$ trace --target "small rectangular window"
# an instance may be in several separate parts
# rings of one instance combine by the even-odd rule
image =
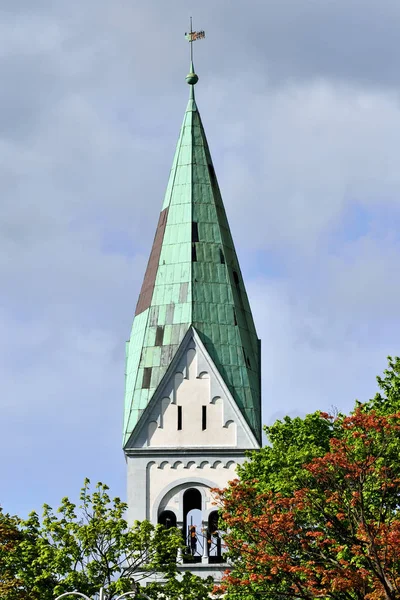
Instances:
[[[220,261],[221,264],[225,264],[225,257],[223,252],[221,248],[219,249]]]
[[[251,369],[251,365],[250,360],[248,356],[245,351],[244,347],[242,347],[243,354],[245,362],[245,363],[249,369],[250,367]]]
[[[164,326],[157,326],[156,332],[155,345],[156,346],[162,346],[163,342],[164,330]]]
[[[208,166],[209,175],[212,181],[212,184],[214,184],[216,179],[215,171],[213,165],[209,163]]]
[[[143,374],[142,387],[144,389],[148,389],[150,388],[150,384],[151,378],[152,368],[150,367],[145,367],[144,370]]]
[[[192,262],[197,262],[197,257],[196,244],[194,243],[192,243]]]
[[[196,222],[192,222],[192,242],[199,242],[198,223]]]
[[[178,406],[177,409],[177,430],[182,430],[182,406]]]
[[[203,431],[206,430],[207,426],[207,406],[203,405],[202,408],[202,429]]]
[[[234,325],[236,326],[238,325],[237,321],[236,312],[234,308],[233,307],[233,311]]]

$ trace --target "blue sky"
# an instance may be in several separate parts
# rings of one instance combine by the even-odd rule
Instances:
[[[265,424],[285,415],[303,415],[318,408],[350,411],[355,398],[365,400],[376,392],[375,376],[385,369],[387,354],[399,355],[399,294],[400,171],[398,167],[400,124],[398,50],[400,6],[397,0],[283,0],[232,2],[225,0],[187,0],[136,2],[132,0],[70,0],[3,0],[0,10],[0,176],[2,216],[0,223],[0,274],[3,292],[0,301],[1,506],[22,516],[46,503],[55,506],[65,494],[75,499],[85,476],[108,483],[113,494],[125,497],[125,465],[121,447],[124,373],[124,351],[187,100],[188,47],[183,36],[192,13],[195,27],[206,30],[207,39],[196,44],[197,98],[263,347],[263,396]]]

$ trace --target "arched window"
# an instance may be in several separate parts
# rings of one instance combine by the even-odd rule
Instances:
[[[210,513],[208,520],[208,525],[210,532],[214,532],[218,530],[218,511],[216,510]]]
[[[183,523],[185,539],[187,548],[188,558],[191,562],[200,562],[203,548],[203,538],[201,530],[202,524],[202,497],[200,491],[194,488],[190,488],[184,492],[183,499],[183,509],[184,523]]]
[[[158,519],[158,523],[162,525],[166,528],[169,529],[177,526],[177,521],[176,516],[173,511],[167,510],[163,510],[159,515]],[[160,553],[159,552],[159,557],[160,561],[164,564],[175,562],[177,557],[176,554],[167,549]]]
[[[212,511],[209,516],[208,521],[208,527],[207,538],[209,559],[209,563],[216,563],[223,562],[222,553],[222,542],[221,535],[218,529],[218,511]]]
[[[160,514],[158,518],[158,523],[164,525],[167,529],[178,526],[177,525],[177,521],[176,516],[173,511],[165,510],[160,513]]]

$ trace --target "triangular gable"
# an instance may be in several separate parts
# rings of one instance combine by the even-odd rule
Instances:
[[[191,327],[182,341],[165,375],[149,403],[142,413],[137,424],[126,445],[125,450],[136,448],[220,448],[257,449],[259,445],[256,439],[199,336],[195,329]],[[179,429],[179,411],[181,412]]]

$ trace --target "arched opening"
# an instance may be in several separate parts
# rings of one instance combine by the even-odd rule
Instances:
[[[202,497],[200,491],[194,488],[190,488],[184,492],[183,499],[183,515],[184,519],[183,523],[185,540],[188,554],[187,560],[193,562],[200,562],[202,554],[203,547],[201,530],[202,524]]]
[[[177,521],[176,516],[173,511],[165,510],[160,513],[160,514],[158,518],[158,523],[161,524],[168,529],[177,526]]]
[[[223,561],[222,556],[222,541],[220,533],[218,529],[218,517],[219,519],[218,511],[212,511],[209,516],[208,521],[207,541],[208,547],[209,563],[218,563]]]
[[[158,519],[158,523],[164,526],[167,530],[177,526],[177,521],[176,516],[173,511],[168,510],[164,510],[159,514]],[[175,551],[174,553],[167,549],[159,553],[159,558],[161,563],[165,564],[175,562],[177,557]]]

